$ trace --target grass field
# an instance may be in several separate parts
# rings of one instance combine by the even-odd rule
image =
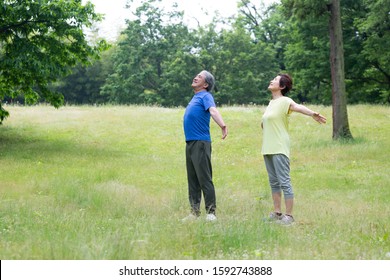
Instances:
[[[11,115],[0,128],[0,259],[52,259],[63,260],[100,259],[104,260],[207,259],[330,260],[381,260],[390,259],[390,107],[357,105],[349,107],[349,121],[354,140],[346,142],[332,141],[331,107],[309,106],[327,116],[329,124],[319,125],[310,118],[299,114],[293,114],[290,119],[291,151],[291,175],[296,197],[294,215],[297,223],[290,228],[262,221],[272,209],[272,204],[266,171],[260,150],[262,141],[260,123],[265,107],[226,107],[220,109],[230,133],[226,140],[221,141],[219,128],[212,122],[214,184],[216,185],[218,222],[208,224],[203,218],[195,222],[182,223],[181,219],[189,213],[184,153],[185,145],[182,127],[183,108],[170,109],[153,107],[90,106],[53,108],[48,106],[19,107],[8,106]]]

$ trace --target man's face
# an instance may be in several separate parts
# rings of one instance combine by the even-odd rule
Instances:
[[[208,86],[208,85],[205,80],[205,76],[203,72],[201,72],[196,76],[195,76],[192,82],[192,88],[196,91],[194,92],[198,92],[207,88]]]

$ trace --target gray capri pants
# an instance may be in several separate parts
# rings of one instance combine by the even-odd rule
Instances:
[[[291,183],[290,174],[290,163],[289,159],[286,155],[282,154],[272,154],[268,155],[263,155],[266,167],[268,173],[269,181],[271,187],[272,193],[277,193],[283,191],[285,199],[294,198],[294,195]]]

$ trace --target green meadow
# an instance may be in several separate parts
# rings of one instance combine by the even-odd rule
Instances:
[[[189,214],[185,162],[185,146],[182,122],[184,108],[168,108],[133,106],[67,106],[57,109],[46,105],[27,107],[7,106],[10,116],[0,128],[0,259],[21,260],[49,259],[62,260],[207,260],[257,259],[276,260],[389,260],[390,254],[390,106],[355,105],[348,108],[350,129],[354,137],[352,141],[332,141],[332,107],[308,106],[319,111],[329,119],[327,125],[320,125],[308,117],[295,113],[290,117],[291,155],[291,176],[296,198],[294,213],[296,222],[291,228],[263,221],[273,209],[267,175],[261,153],[262,138],[260,124],[265,106],[219,108],[229,129],[227,140],[221,140],[220,128],[212,121],[211,125],[213,142],[212,162],[217,198],[217,222],[211,223],[204,220],[204,211],[200,220],[184,223],[180,220]]]

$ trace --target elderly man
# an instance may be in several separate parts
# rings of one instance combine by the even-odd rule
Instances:
[[[210,116],[219,125],[222,131],[222,139],[226,138],[228,131],[221,115],[217,109],[211,92],[215,84],[215,80],[212,74],[207,71],[203,70],[192,80],[192,87],[194,91],[194,95],[187,107],[185,111],[183,123],[186,143],[186,163],[188,184],[189,200],[191,208],[191,214],[182,220],[196,220],[200,215],[200,205],[203,192],[205,203],[207,221],[214,221],[217,219],[215,214],[216,210],[216,198],[214,185],[212,179],[211,150],[210,121]]]

